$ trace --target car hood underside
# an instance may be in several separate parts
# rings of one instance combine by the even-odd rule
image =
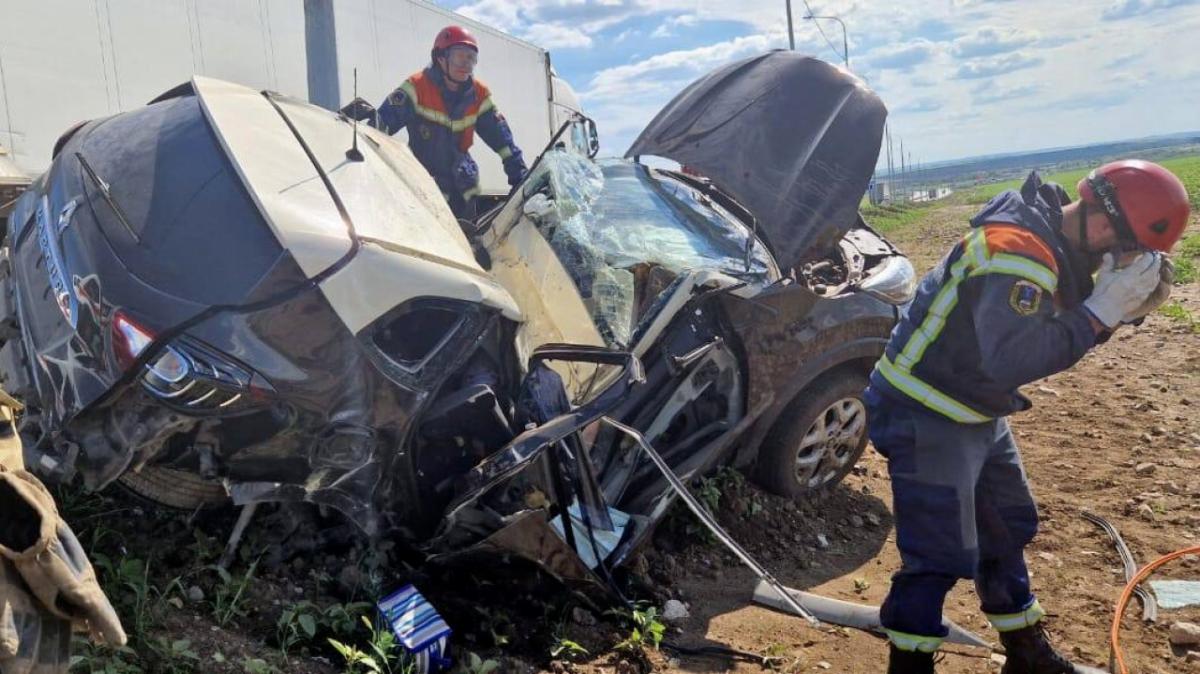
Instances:
[[[782,269],[820,258],[856,223],[858,207],[878,160],[886,112],[883,102],[854,75],[823,61],[786,51],[775,51],[727,65],[694,82],[675,97],[646,127],[624,156],[654,155],[670,159],[712,180],[716,186],[736,199],[754,215],[759,235],[770,245]]]

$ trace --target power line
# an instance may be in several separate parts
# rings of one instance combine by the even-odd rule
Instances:
[[[842,57],[842,54],[824,32],[820,25],[819,21],[813,21],[812,23],[817,27],[820,34],[830,48],[837,56]],[[809,4],[808,0],[802,0],[810,16],[815,15],[814,11]]]

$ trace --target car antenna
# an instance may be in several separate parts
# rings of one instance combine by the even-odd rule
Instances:
[[[353,128],[352,147],[346,151],[345,156],[351,161],[360,162],[365,159],[357,147],[358,127],[358,119],[356,114],[353,121]],[[354,92],[354,100],[357,101],[357,68],[353,68]]]

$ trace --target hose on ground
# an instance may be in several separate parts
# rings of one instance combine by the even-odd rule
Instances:
[[[1119,635],[1122,617],[1137,587],[1157,569],[1167,563],[1188,554],[1200,554],[1200,546],[1181,549],[1158,558],[1141,569],[1127,584],[1121,594],[1116,607],[1110,630],[1110,669],[1117,674],[1129,674],[1119,642]]]

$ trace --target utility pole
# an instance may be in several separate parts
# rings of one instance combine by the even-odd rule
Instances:
[[[791,1],[792,0],[786,0],[786,5],[788,28],[789,46],[791,51],[795,51],[795,47]]]
[[[890,199],[895,199],[895,182],[893,158],[893,151],[892,138],[890,132],[890,125],[885,121],[886,153],[886,158],[888,174],[888,190]]]
[[[807,20],[834,20],[838,22],[842,29],[843,35],[843,59],[845,68],[849,71],[850,67],[848,53],[848,46],[847,29],[845,23],[839,17],[828,15],[814,15],[810,13],[803,18]],[[790,1],[789,8],[790,10]]]

